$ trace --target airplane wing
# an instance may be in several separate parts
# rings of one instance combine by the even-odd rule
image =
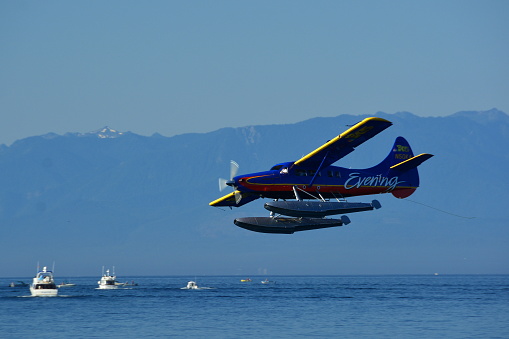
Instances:
[[[315,150],[293,163],[298,166],[302,166],[327,167],[353,151],[358,146],[392,125],[390,121],[381,118],[371,117],[363,120],[350,128],[338,136],[334,138]]]
[[[218,207],[222,206],[235,207],[239,207],[246,204],[259,198],[259,195],[250,193],[241,193],[240,191],[236,191],[228,194],[216,200],[209,203],[210,206]],[[239,202],[236,201],[236,198],[235,193],[240,194],[241,198]]]

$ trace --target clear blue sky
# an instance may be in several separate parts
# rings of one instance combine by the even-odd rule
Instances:
[[[10,144],[17,139],[53,132],[88,132],[107,125],[118,130],[148,135],[158,132],[166,136],[190,132],[208,132],[219,128],[263,124],[291,123],[318,116],[335,116],[341,114],[370,114],[380,111],[388,112],[409,111],[421,116],[448,115],[461,110],[485,110],[495,107],[509,113],[509,1],[157,1],[4,1],[0,2],[0,143]]]

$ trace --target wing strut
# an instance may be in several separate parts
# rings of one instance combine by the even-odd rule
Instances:
[[[325,160],[326,160],[329,153],[329,151],[327,151],[324,157],[315,173],[310,183],[309,182],[309,186],[310,188],[313,184],[323,165]]]
[[[296,200],[300,201],[301,200],[296,188],[296,186],[293,186],[293,190],[296,198]]]

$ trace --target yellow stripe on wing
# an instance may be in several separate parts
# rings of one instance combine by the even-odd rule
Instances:
[[[338,136],[330,140],[320,147],[298,160],[293,164],[300,165],[314,156],[332,146],[337,142],[342,139],[355,139],[372,129],[374,124],[378,122],[388,123],[391,124],[391,122],[385,119],[381,118],[373,117],[369,117],[356,124]]]

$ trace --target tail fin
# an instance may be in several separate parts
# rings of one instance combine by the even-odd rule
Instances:
[[[420,164],[432,157],[433,155],[425,153],[414,156],[411,148],[407,140],[401,136],[396,138],[395,142],[391,151],[385,159],[379,164],[370,169],[370,170],[379,172],[388,177],[397,177],[397,181],[398,183],[391,193],[398,198],[405,198],[411,195],[419,186],[419,176],[417,168]]]

